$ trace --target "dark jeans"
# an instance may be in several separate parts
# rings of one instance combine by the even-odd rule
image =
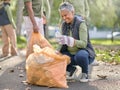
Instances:
[[[82,73],[84,73],[88,74],[88,65],[92,63],[94,60],[94,58],[89,57],[89,53],[85,50],[81,50],[79,51],[74,55],[73,55],[68,52],[63,52],[63,54],[70,56],[71,60],[71,62],[67,67],[67,71],[70,72],[74,70],[75,70],[76,67],[73,66],[77,65],[80,66],[82,69]]]

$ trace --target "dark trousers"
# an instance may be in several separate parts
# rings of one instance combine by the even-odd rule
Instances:
[[[82,73],[84,73],[88,74],[88,65],[92,63],[94,60],[94,58],[89,57],[89,53],[85,50],[80,50],[74,55],[73,55],[68,52],[61,52],[64,54],[70,56],[71,60],[71,62],[67,67],[67,71],[70,72],[73,70],[75,70],[76,67],[74,66],[76,65],[80,66],[82,69]]]

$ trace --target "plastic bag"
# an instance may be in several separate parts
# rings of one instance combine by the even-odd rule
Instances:
[[[32,52],[33,54],[33,45],[36,44],[39,46],[40,46],[40,48],[48,47],[53,48],[51,44],[43,37],[45,36],[43,36],[39,33],[35,33],[33,32],[31,36],[30,41],[28,43],[27,48],[26,59]]]
[[[38,85],[51,87],[68,88],[67,82],[66,79],[66,67],[69,62],[70,64],[70,58],[68,56],[60,54],[60,55],[55,53],[55,50],[51,49],[53,48],[46,47],[42,49],[35,49],[33,50],[37,50],[37,51],[29,55],[26,61],[26,68],[27,78],[27,82],[33,84]]]

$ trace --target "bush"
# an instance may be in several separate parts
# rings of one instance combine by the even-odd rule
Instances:
[[[21,49],[26,47],[26,38],[23,36],[18,36],[17,39],[17,46],[20,50]]]

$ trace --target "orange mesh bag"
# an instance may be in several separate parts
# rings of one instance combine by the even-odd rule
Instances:
[[[27,78],[27,82],[33,84],[38,85],[51,87],[68,88],[67,82],[66,79],[66,67],[69,62],[70,64],[70,58],[68,56],[60,54],[56,54],[54,50],[52,48],[46,47],[42,49],[37,49],[36,48],[37,52],[30,54],[26,61],[26,68]]]
[[[28,43],[27,48],[26,59],[32,52],[33,54],[33,45],[36,44],[40,46],[41,48],[48,47],[53,48],[51,44],[44,38],[44,36],[39,33],[35,33],[33,32],[31,36],[30,41]]]

